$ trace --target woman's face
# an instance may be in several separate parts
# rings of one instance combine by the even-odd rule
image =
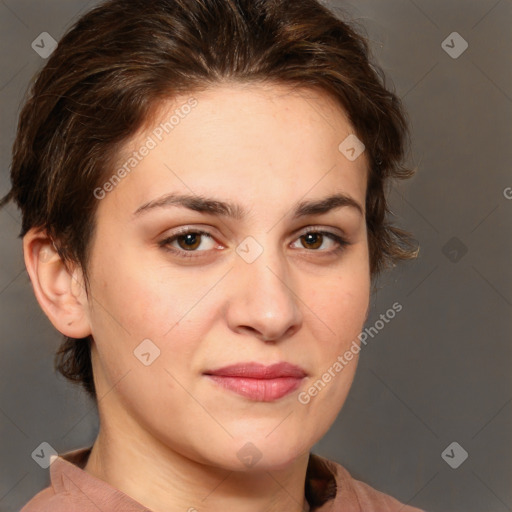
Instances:
[[[308,450],[326,433],[346,399],[357,366],[357,355],[340,370],[336,363],[354,343],[365,321],[369,302],[369,257],[364,210],[368,166],[365,153],[354,159],[354,151],[340,145],[353,131],[343,111],[322,92],[271,86],[233,84],[218,87],[162,105],[149,130],[140,133],[125,146],[113,180],[95,194],[100,197],[89,268],[90,288],[88,315],[93,341],[93,363],[103,429],[143,444],[163,447],[195,461],[234,470],[254,467],[267,469],[283,467]],[[117,171],[126,162],[125,172]]]

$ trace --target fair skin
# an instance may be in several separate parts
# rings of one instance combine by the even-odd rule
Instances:
[[[350,161],[337,148],[353,130],[342,109],[324,93],[313,90],[292,90],[283,86],[226,84],[196,94],[197,104],[98,205],[89,270],[90,292],[87,296],[79,268],[65,268],[43,231],[31,230],[24,238],[25,261],[39,302],[57,330],[74,338],[93,336],[92,356],[101,428],[85,470],[120,490],[155,512],[236,510],[240,512],[305,510],[304,486],[309,450],[328,430],[345,401],[356,370],[357,355],[328,385],[305,405],[298,400],[299,393],[309,389],[351,344],[361,331],[368,312],[370,289],[368,241],[364,213],[367,173],[366,155]],[[220,386],[204,372],[240,362],[290,362],[306,372],[295,390],[270,402],[244,396]],[[170,205],[136,211],[143,205],[171,193],[202,196],[242,206],[246,214],[239,219]],[[351,199],[343,205],[305,216],[293,217],[297,202],[322,200],[337,193]],[[160,350],[160,355],[146,367],[133,352],[147,338]],[[169,119],[175,109],[188,101],[186,96],[162,104],[152,126]],[[256,240],[263,252],[250,264],[235,249],[244,246],[246,237]],[[162,244],[181,227],[205,230],[211,237],[181,238]],[[250,441],[262,458],[250,467],[241,460],[239,450]],[[146,141],[151,130],[136,135],[126,145],[119,163]],[[329,236],[313,234],[317,229],[345,238],[349,245],[341,246]]]

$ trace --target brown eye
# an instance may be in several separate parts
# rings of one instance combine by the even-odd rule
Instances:
[[[188,250],[194,250],[200,245],[201,241],[201,233],[195,233],[191,232],[183,235],[179,235],[176,239],[181,249]]]
[[[334,253],[343,250],[345,246],[349,245],[349,242],[337,234],[327,231],[310,230],[301,235],[296,241],[300,241],[301,247],[295,247],[300,248],[308,249],[314,252],[325,253]],[[320,249],[326,242],[330,242],[331,247],[328,246]]]
[[[161,241],[159,245],[165,250],[175,254],[180,257],[196,257],[203,256],[214,248],[215,248],[215,240],[209,233],[201,230],[187,229],[189,230],[183,230]]]
[[[304,235],[301,236],[301,240],[306,244],[310,245],[310,247],[306,247],[304,248],[316,249],[322,245],[323,239],[323,235],[319,233],[314,232],[312,233],[308,233]]]

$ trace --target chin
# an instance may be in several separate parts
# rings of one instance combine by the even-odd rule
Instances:
[[[274,471],[286,469],[302,456],[307,456],[312,446],[301,439],[294,440],[289,437],[281,436],[273,434],[268,438],[266,434],[259,437],[252,435],[252,440],[247,436],[238,437],[231,441],[228,446],[218,456],[224,460],[219,460],[218,463],[233,471]],[[274,440],[269,438],[275,435]]]

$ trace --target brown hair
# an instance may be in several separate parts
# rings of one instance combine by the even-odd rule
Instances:
[[[97,202],[93,192],[111,173],[114,162],[122,145],[144,125],[161,100],[207,88],[223,81],[280,83],[291,86],[320,88],[335,98],[346,112],[358,138],[365,144],[369,167],[366,208],[371,275],[375,277],[386,267],[415,256],[414,244],[409,234],[389,224],[386,186],[391,178],[408,178],[413,172],[402,165],[408,134],[406,118],[399,98],[387,89],[382,70],[371,62],[368,42],[350,24],[341,20],[316,0],[108,0],[84,15],[64,36],[44,67],[37,75],[21,112],[14,146],[11,172],[12,188],[0,203],[14,200],[22,211],[21,238],[33,227],[44,228],[56,244],[63,261],[79,264],[84,273],[87,289],[87,264],[94,227]],[[90,396],[95,398],[90,352],[91,336],[83,339],[66,338],[56,355],[56,368],[68,379],[81,383]]]

